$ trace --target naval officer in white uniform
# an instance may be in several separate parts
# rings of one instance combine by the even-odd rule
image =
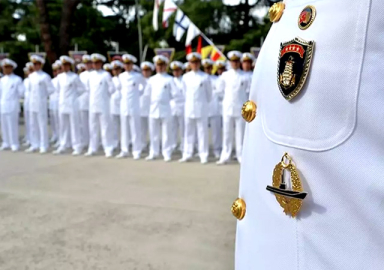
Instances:
[[[61,61],[59,60],[52,64],[52,69],[53,77],[51,81],[54,87],[55,87],[55,91],[49,96],[49,115],[50,119],[51,133],[52,133],[50,142],[52,143],[59,142],[60,140],[59,114],[58,109],[58,100],[59,98],[57,89],[58,81],[57,77],[61,72]]]
[[[1,120],[2,144],[0,150],[5,150],[10,149],[14,152],[19,151],[19,128],[18,124],[20,108],[19,99],[23,97],[25,90],[23,82],[21,78],[12,72],[17,68],[17,64],[12,60],[7,58],[1,61],[1,65],[3,70],[4,75],[0,81],[0,102]]]
[[[116,90],[111,96],[110,104],[111,110],[111,114],[112,136],[112,142],[114,149],[117,149],[120,139],[120,109],[121,97],[121,93],[118,89],[120,82],[119,76],[123,70],[124,66],[122,62],[118,60],[113,60],[110,64],[112,68],[112,73],[113,75],[112,80]]]
[[[129,154],[129,143],[132,142],[132,155],[135,160],[140,159],[142,150],[141,131],[140,106],[140,97],[143,93],[143,91],[139,89],[144,89],[146,84],[146,80],[140,73],[133,71],[133,65],[137,61],[136,57],[130,54],[125,54],[121,57],[124,64],[125,71],[119,75],[119,85],[117,88],[121,93],[121,103],[120,107],[121,123],[121,151],[117,158],[126,158]]]
[[[198,53],[191,53],[187,55],[187,59],[189,62],[192,70],[183,76],[183,87],[185,95],[185,132],[183,157],[178,162],[184,162],[188,161],[192,158],[195,141],[195,133],[197,129],[198,149],[201,163],[205,165],[208,161],[209,147],[208,124],[208,116],[209,104],[212,98],[212,92],[211,81],[208,75],[200,70],[201,64],[201,55]]]
[[[171,130],[172,126],[171,119],[171,109],[170,102],[174,97],[177,90],[172,77],[166,73],[166,70],[169,62],[168,58],[162,55],[158,55],[154,57],[153,61],[156,66],[156,70],[157,74],[151,77],[148,82],[145,89],[145,95],[150,97],[149,131],[150,135],[150,152],[146,159],[148,161],[158,158],[160,153],[160,138],[161,140],[161,148],[164,161],[168,162],[171,160],[172,150],[172,139]]]
[[[89,91],[90,95],[89,119],[90,141],[88,151],[85,155],[90,156],[94,155],[97,151],[100,144],[99,139],[101,134],[101,140],[105,156],[108,158],[112,157],[113,147],[111,140],[110,98],[115,90],[110,73],[102,69],[102,66],[106,59],[103,55],[96,53],[91,55],[94,70],[89,75],[86,87],[87,91]]]
[[[72,145],[73,151],[72,155],[77,156],[81,154],[83,147],[81,140],[80,117],[78,99],[85,90],[85,86],[81,81],[78,75],[72,71],[73,66],[75,63],[73,59],[68,56],[61,56],[60,60],[62,64],[62,72],[57,77],[57,86],[56,90],[58,93],[58,97],[60,136],[59,135],[60,144],[57,150],[52,153],[57,154],[62,154],[66,149],[66,145]]]
[[[142,94],[140,97],[140,105],[141,127],[141,131],[142,151],[144,151],[147,147],[148,143],[148,138],[149,122],[148,122],[150,107],[150,96],[149,96]],[[146,81],[147,82],[152,75],[155,69],[155,67],[151,62],[145,61],[140,64],[142,74]],[[143,89],[141,85],[140,91],[144,91],[144,87]]]
[[[26,62],[26,67],[27,71],[26,76],[23,82],[25,89],[23,104],[24,116],[24,121],[25,133],[24,142],[23,146],[30,146],[31,141],[30,122],[29,98],[29,91],[28,91],[30,82],[29,79],[30,74],[34,72],[34,70],[32,62],[28,62],[27,64]]]
[[[240,177],[239,199],[232,209],[238,218],[236,242],[236,270],[319,270],[330,269],[339,270],[384,269],[384,183],[382,179],[384,172],[383,160],[384,150],[383,138],[384,130],[384,95],[381,77],[384,72],[384,32],[382,15],[384,11],[383,2],[378,0],[324,1],[289,0],[274,6],[271,12],[272,26],[260,52],[254,72],[249,99],[251,103],[245,105],[244,116],[250,123],[246,125]],[[280,189],[290,185],[289,191],[306,196],[303,200],[290,198],[288,192],[283,192],[284,196],[266,190],[266,186],[281,182],[282,167],[284,172],[285,183]],[[301,202],[301,209],[293,219],[291,214]],[[287,154],[281,164],[283,153]]]
[[[249,88],[249,81],[240,68],[240,62],[242,55],[239,51],[232,51],[227,54],[230,61],[231,69],[221,75],[217,87],[217,91],[223,95],[223,147],[220,159],[217,164],[221,165],[227,163],[231,158],[234,136],[235,134],[236,148],[236,156],[239,163],[241,163],[241,156],[243,139],[244,129],[244,122],[241,116],[241,111],[242,105],[247,99]]]
[[[90,100],[89,91],[85,91],[79,98],[78,100],[79,104],[80,122],[82,141],[82,143],[83,147],[87,147],[89,143],[89,114]],[[82,72],[79,76],[82,83],[87,87],[88,83],[89,75],[90,75],[92,70],[93,70],[92,60],[90,56],[91,55],[83,55],[82,60],[85,65],[86,70]]]
[[[26,150],[28,153],[37,151],[39,149],[41,154],[47,153],[49,144],[48,135],[48,97],[56,90],[52,84],[50,76],[42,70],[42,66],[44,65],[45,61],[40,55],[32,55],[30,59],[33,64],[35,71],[29,75],[29,84],[26,90],[29,95],[29,101],[31,136],[31,147]]]

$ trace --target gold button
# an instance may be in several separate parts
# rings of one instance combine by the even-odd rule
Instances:
[[[253,101],[249,100],[243,104],[242,109],[242,116],[246,122],[251,122],[255,119],[256,115],[256,111],[257,107],[255,103]]]
[[[237,198],[233,203],[231,209],[232,213],[238,220],[242,220],[244,218],[246,210],[246,205],[244,200],[240,198]]]
[[[285,4],[283,2],[279,2],[274,4],[273,4],[271,8],[269,9],[269,13],[270,21],[273,22],[278,22],[282,16],[283,13],[285,8]]]

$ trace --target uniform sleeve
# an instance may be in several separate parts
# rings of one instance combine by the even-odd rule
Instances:
[[[78,96],[79,96],[86,91],[86,87],[84,85],[81,81],[79,76],[76,75],[75,82],[74,81],[75,85],[75,86]]]
[[[151,78],[146,85],[144,89],[143,94],[145,97],[150,97],[151,95],[152,88],[151,83]]]
[[[108,86],[108,90],[110,94],[113,94],[116,90],[112,80],[111,74],[110,76],[109,72],[106,76],[106,81]]]
[[[247,74],[245,82],[246,92],[248,94],[250,93],[250,89],[251,85],[252,75],[249,75]]]
[[[55,92],[55,88],[52,83],[51,80],[51,79],[47,74],[46,77],[44,81],[46,90],[47,92],[47,96],[48,96]]]
[[[120,75],[116,77],[115,77],[114,81],[116,82],[114,83],[116,91],[121,91],[122,87],[121,81],[120,79]]]
[[[170,91],[171,99],[173,99],[179,95],[181,95],[182,94],[180,90],[178,88],[175,82],[171,76],[170,81]]]
[[[216,86],[216,91],[215,89],[217,96],[220,98],[218,99],[223,99],[225,88],[225,81],[223,77],[223,75],[222,75],[217,79]]]
[[[186,92],[187,86],[186,88],[187,82],[186,84],[186,79],[184,78],[187,78],[183,75],[181,83],[181,89],[182,93],[185,97],[186,93]]]
[[[207,76],[206,75],[205,83],[205,87],[207,99],[207,100],[209,103],[212,99],[212,90],[211,79]]]
[[[22,82],[21,78],[18,78],[18,82],[17,87],[18,94],[20,98],[23,97],[24,97],[25,91],[26,91],[24,85],[23,80]]]
[[[139,84],[141,85],[141,89],[140,87],[138,88],[142,90],[140,90],[140,95],[144,95],[144,92],[147,84],[147,80],[144,78],[145,77],[141,75],[139,76],[140,78]]]

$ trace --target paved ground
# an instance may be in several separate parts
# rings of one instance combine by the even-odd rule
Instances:
[[[218,167],[212,163],[204,166],[197,162],[187,164],[127,160],[108,160],[101,156],[89,158],[66,155],[60,156],[19,153],[0,152],[0,270],[42,269],[47,270],[96,270],[100,269],[117,270],[233,270],[233,261],[236,220],[231,216],[230,206],[238,191],[239,166],[235,164],[222,167]]]

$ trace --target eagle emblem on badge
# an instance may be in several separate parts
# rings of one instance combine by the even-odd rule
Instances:
[[[280,48],[278,66],[278,82],[279,88],[281,93],[285,99],[290,100],[297,96],[302,89],[306,81],[309,71],[313,55],[314,47],[314,41],[306,41],[298,37],[290,41],[281,44]]]

